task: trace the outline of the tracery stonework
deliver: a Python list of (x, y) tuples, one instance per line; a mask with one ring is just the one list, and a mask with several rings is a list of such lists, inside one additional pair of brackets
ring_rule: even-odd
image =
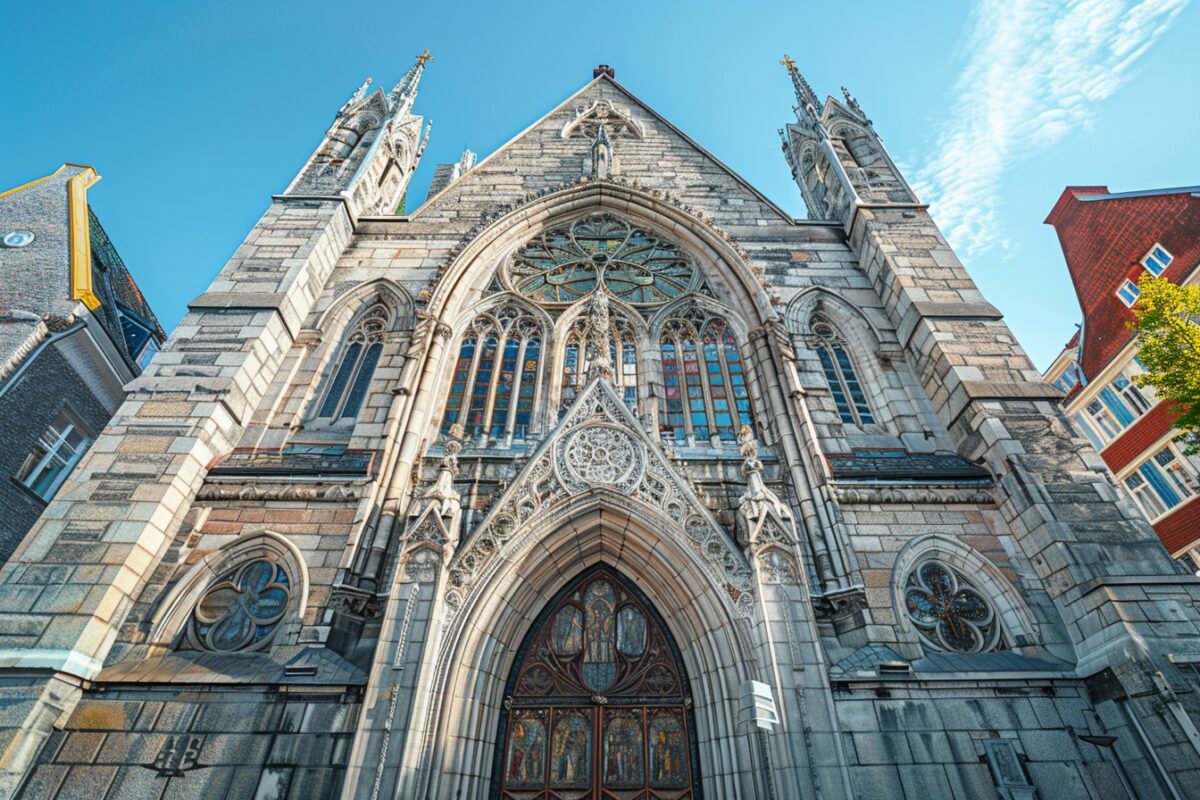
[[(430, 132), (416, 112), (423, 71), (438, 65), (426, 51), (392, 87), (349, 86), (321, 143), (185, 318), (0, 576), (0, 798), (106, 797), (583, 800), (1038, 797), (1198, 797), (1200, 692), (1194, 692), (1200, 584), (1176, 568), (1141, 517), (1117, 502), (1099, 456), (1076, 434), (996, 310), (985, 302), (855, 100), (823, 99), (785, 57), (779, 110), (798, 114), (782, 131), (784, 154), (811, 218), (799, 223), (599, 68), (594, 79), (487, 158), (446, 165), (424, 203), (409, 189)], [(736, 119), (740, 97), (716, 95), (704, 110), (712, 120)]]
[(564, 463), (572, 478), (585, 485), (611, 487), (627, 491), (638, 484), (644, 470), (644, 457), (639, 446), (628, 434), (617, 428), (605, 425), (580, 428), (564, 444)]

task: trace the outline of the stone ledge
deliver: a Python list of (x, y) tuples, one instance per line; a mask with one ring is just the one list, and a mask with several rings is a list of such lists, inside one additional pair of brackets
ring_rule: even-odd
[(930, 301), (914, 301), (905, 309), (897, 329), (897, 335), (902, 347), (908, 347), (920, 321), (924, 319), (970, 319), (992, 321), (1003, 319), (1003, 314), (992, 304), (985, 302), (976, 302), (946, 303)]

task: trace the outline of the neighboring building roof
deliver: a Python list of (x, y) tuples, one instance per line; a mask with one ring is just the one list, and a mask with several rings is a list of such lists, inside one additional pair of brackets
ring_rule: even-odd
[(66, 163), (49, 175), (0, 193), (0, 236), (15, 230), (30, 230), (34, 240), (22, 247), (0, 247), (0, 365), (21, 360), (31, 347), (31, 339), (45, 336), (44, 320), (54, 325), (77, 314), (80, 302), (91, 311), (128, 367), (137, 375), (137, 357), (151, 336), (162, 342), (167, 336), (86, 199), (87, 189), (100, 179), (92, 167)]
[(1066, 188), (1045, 221), (1056, 229), (1083, 314), (1083, 331), (1079, 361), (1083, 374), (1091, 381), (1133, 338), (1126, 324), (1134, 315), (1116, 295), (1117, 288), (1127, 277), (1136, 280), (1144, 270), (1139, 261), (1159, 242), (1174, 258), (1163, 275), (1177, 284), (1187, 278), (1200, 262), (1200, 186), (1112, 194), (1103, 185)]

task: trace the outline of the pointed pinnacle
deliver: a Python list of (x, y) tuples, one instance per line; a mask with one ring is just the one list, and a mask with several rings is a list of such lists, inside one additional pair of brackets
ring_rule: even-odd
[(806, 111), (809, 106), (813, 107), (814, 113), (821, 107), (815, 92), (796, 66), (794, 60), (786, 54), (779, 63), (785, 66), (792, 80), (795, 94), (801, 110)]

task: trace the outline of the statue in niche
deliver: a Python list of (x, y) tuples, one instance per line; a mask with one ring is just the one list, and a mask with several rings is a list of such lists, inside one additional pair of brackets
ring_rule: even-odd
[(592, 174), (595, 179), (607, 179), (613, 175), (613, 146), (608, 136), (605, 123), (601, 121), (597, 128), (596, 136), (592, 146)]

